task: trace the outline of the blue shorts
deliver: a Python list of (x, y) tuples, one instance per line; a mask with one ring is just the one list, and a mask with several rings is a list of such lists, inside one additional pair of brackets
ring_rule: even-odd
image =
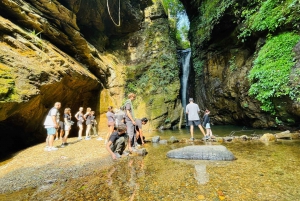
[(56, 134), (56, 128), (52, 127), (50, 128), (46, 128), (47, 132), (48, 135), (52, 135)]
[(200, 125), (200, 120), (195, 120), (191, 121), (188, 121), (188, 125), (190, 126), (195, 125), (196, 126)]
[(210, 123), (206, 123), (206, 124), (205, 128), (210, 129), (211, 127), (210, 128)]

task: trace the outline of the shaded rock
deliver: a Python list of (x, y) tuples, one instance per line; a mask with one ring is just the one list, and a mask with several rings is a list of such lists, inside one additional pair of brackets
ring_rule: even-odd
[(160, 139), (159, 144), (167, 144), (168, 141), (166, 140), (161, 140)]
[(152, 137), (152, 143), (158, 143), (160, 140), (160, 136), (154, 136), (156, 137)]
[(133, 155), (144, 156), (148, 153), (146, 149), (145, 148), (142, 148), (138, 149), (132, 153)]
[(167, 157), (172, 158), (183, 159), (204, 160), (217, 160), (230, 161), (235, 160), (235, 158), (233, 154), (224, 146), (220, 145), (201, 145), (199, 146), (189, 146), (169, 151), (167, 154)]
[(168, 142), (173, 143), (179, 142), (179, 141), (176, 137), (172, 136), (171, 136), (169, 140), (168, 141)]

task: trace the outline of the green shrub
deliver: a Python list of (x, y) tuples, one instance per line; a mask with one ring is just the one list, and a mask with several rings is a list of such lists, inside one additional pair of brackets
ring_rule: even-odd
[(288, 32), (290, 33), (283, 33), (277, 36), (267, 39), (266, 44), (262, 47), (253, 63), (253, 67), (249, 73), (248, 77), (251, 83), (252, 83), (249, 90), (249, 94), (255, 96), (255, 98), (261, 102), (261, 106), (262, 110), (270, 112), (274, 114), (275, 110), (272, 100), (274, 98), (288, 95), (292, 98), (292, 94), (297, 93), (294, 89), (290, 87), (289, 78), (291, 70), (294, 64), (293, 57), (294, 53), (292, 51), (293, 48), (299, 40), (300, 36), (294, 33)]

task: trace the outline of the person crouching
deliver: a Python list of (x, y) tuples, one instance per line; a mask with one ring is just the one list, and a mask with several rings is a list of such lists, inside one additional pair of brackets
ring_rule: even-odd
[(114, 160), (121, 157), (127, 145), (129, 146), (129, 151), (132, 151), (129, 137), (126, 133), (126, 125), (124, 124), (122, 124), (117, 127), (117, 131), (112, 133), (106, 146), (107, 151), (109, 152)]

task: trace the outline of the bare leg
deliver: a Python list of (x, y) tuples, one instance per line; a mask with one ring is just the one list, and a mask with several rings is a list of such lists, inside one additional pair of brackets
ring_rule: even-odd
[(82, 137), (83, 125), (79, 125), (78, 128), (79, 126), (78, 138), (80, 138), (81, 140)]
[(203, 128), (200, 123), (198, 126), (203, 135), (205, 136), (205, 133)]
[(193, 133), (194, 126), (192, 125), (190, 125), (190, 130), (191, 138), (194, 138)]
[(56, 135), (49, 135), (49, 147), (53, 147), (54, 137)]
[(89, 124), (88, 126), (87, 124), (86, 131), (86, 138), (89, 137), (89, 133), (91, 129), (91, 124)]
[(49, 145), (49, 135), (47, 135), (46, 142), (46, 147), (50, 146)]
[(58, 130), (56, 130), (55, 136), (55, 140), (58, 140)]
[(67, 140), (70, 130), (66, 130), (65, 133), (64, 138), (62, 140), (63, 143), (66, 143), (67, 141)]
[(61, 137), (63, 137), (64, 131), (62, 128), (60, 131), (60, 139), (64, 139)]

